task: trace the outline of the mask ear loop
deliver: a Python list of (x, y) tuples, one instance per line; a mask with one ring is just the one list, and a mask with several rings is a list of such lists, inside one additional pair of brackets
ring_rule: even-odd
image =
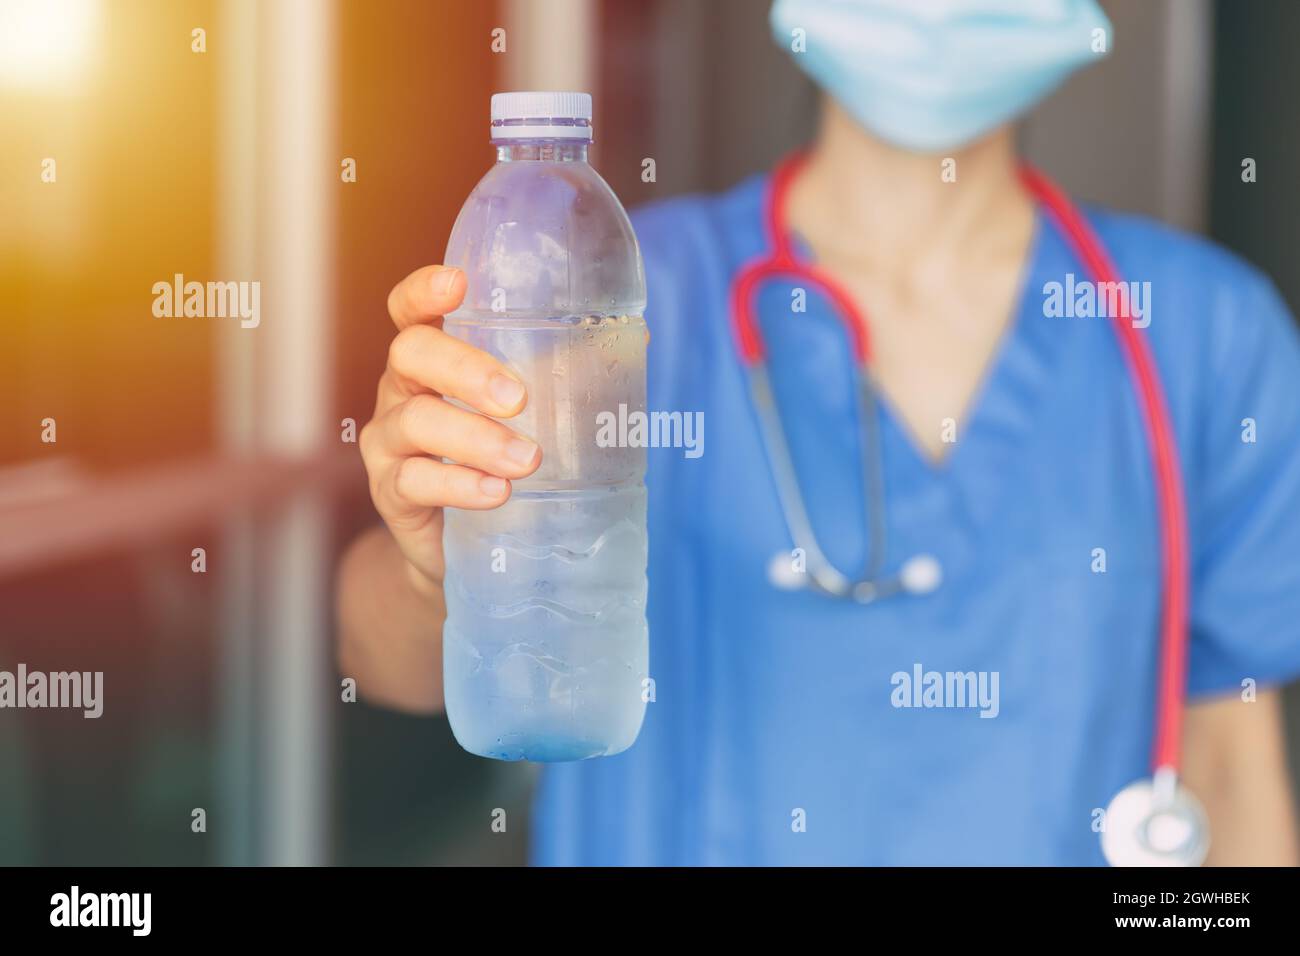
[[(1178, 453), (1171, 420), (1156, 365), (1148, 342), (1133, 325), (1126, 297), (1119, 315), (1113, 317), (1113, 324), (1136, 392), (1148, 442), (1158, 503), (1163, 557), (1162, 623), (1160, 664), (1152, 764), (1161, 795), (1172, 797), (1171, 779), (1175, 780), (1181, 757), (1181, 739), (1187, 672), (1189, 561), (1185, 505)], [(1064, 238), (1098, 283), (1119, 283), (1118, 272), (1095, 233), (1060, 189), (1034, 167), (1023, 165), (1019, 174), (1024, 185), (1054, 220)]]

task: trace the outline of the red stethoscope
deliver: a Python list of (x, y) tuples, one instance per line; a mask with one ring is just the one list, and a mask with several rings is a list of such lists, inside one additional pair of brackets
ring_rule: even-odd
[[(818, 593), (867, 603), (898, 593), (924, 594), (939, 586), (940, 570), (936, 559), (922, 554), (905, 561), (897, 573), (882, 575), (885, 546), (884, 496), (876, 388), (872, 377), (869, 325), (851, 298), (829, 275), (796, 257), (786, 224), (785, 205), (790, 186), (807, 158), (801, 153), (784, 160), (772, 174), (764, 201), (764, 223), (769, 250), (742, 268), (731, 288), (731, 313), (737, 348), (748, 372), (751, 397), (760, 422), (765, 447), (790, 537), (805, 557), (806, 573), (792, 576)], [(863, 472), (867, 490), (871, 553), (865, 576), (854, 581), (836, 569), (820, 549), (809, 520), (769, 380), (764, 344), (756, 317), (755, 300), (761, 285), (772, 280), (790, 280), (826, 298), (845, 328), (862, 385), (859, 391), (864, 429)], [(1200, 803), (1178, 780), (1187, 663), (1189, 567), (1186, 516), (1176, 443), (1159, 375), (1149, 345), (1126, 313), (1113, 317), (1113, 325), (1139, 404), (1151, 458), (1158, 505), (1162, 560), (1161, 634), (1151, 779), (1136, 780), (1118, 793), (1093, 828), (1100, 828), (1103, 853), (1112, 865), (1199, 865), (1209, 849), (1208, 824)], [(1023, 165), (1019, 175), (1024, 186), (1047, 214), (1096, 284), (1118, 282), (1120, 276), (1099, 238), (1065, 193), (1034, 167)]]

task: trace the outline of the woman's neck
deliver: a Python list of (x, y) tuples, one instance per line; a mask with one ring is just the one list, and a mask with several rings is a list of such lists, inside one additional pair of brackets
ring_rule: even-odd
[(830, 98), (825, 99), (820, 130), (804, 170), (792, 187), (788, 213), (791, 227), (809, 242), (815, 252), (867, 272), (921, 278), (943, 273), (949, 264), (1022, 250), (1022, 239), (1032, 222), (1032, 204), (1018, 182), (1012, 126), (1006, 125), (977, 141), (946, 153), (924, 154), (898, 149), (868, 135)]

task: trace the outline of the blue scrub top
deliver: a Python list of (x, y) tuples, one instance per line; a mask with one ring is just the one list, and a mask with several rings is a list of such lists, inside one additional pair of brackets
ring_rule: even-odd
[[(1096, 816), (1120, 787), (1149, 772), (1156, 676), (1161, 557), (1149, 454), (1134, 394), (1109, 319), (1045, 316), (1044, 285), (1090, 278), (1040, 212), (1018, 310), (942, 464), (925, 458), (885, 402), (881, 430), (888, 504), (888, 570), (921, 551), (940, 559), (944, 582), (929, 596), (898, 596), (867, 607), (770, 584), (768, 561), (791, 545), (731, 332), (727, 293), (738, 268), (763, 251), (761, 176), (721, 196), (680, 198), (643, 209), (633, 217), (649, 280), (649, 410), (704, 412), (704, 454), (688, 460), (681, 449), (649, 450), (649, 617), (654, 691), (638, 742), (618, 757), (545, 767), (535, 808), (533, 858), (539, 864), (633, 865), (758, 864), (1101, 864)], [(1091, 209), (1087, 214), (1126, 279), (1151, 282), (1150, 342), (1164, 383), (1180, 448), (1193, 548), (1190, 694), (1240, 693), (1247, 678), (1264, 687), (1300, 674), (1300, 337), (1274, 287), (1260, 272), (1214, 245), (1140, 218)], [(845, 571), (864, 567), (867, 541), (853, 373), (842, 327), (816, 307), (792, 316), (788, 303), (761, 310), (776, 386), (815, 531), (829, 557)], [(998, 672), (997, 717), (982, 718), (977, 708), (897, 707), (895, 673)]]

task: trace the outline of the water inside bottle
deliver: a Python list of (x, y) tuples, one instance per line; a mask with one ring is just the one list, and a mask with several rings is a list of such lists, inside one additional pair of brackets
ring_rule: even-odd
[(507, 424), (541, 444), (544, 462), (533, 476), (516, 482), (509, 502), (487, 513), (448, 510), (445, 517), (447, 623), (444, 628), (444, 685), (448, 712), (458, 741), (469, 751), (503, 760), (573, 760), (619, 753), (635, 740), (644, 715), (648, 657), (646, 619), (646, 501), (643, 448), (599, 447), (596, 416), (624, 404), (644, 410), (646, 326), (640, 317), (621, 315), (538, 319), (456, 314), (446, 319), (445, 330), (498, 357), (529, 386), (526, 410)]

